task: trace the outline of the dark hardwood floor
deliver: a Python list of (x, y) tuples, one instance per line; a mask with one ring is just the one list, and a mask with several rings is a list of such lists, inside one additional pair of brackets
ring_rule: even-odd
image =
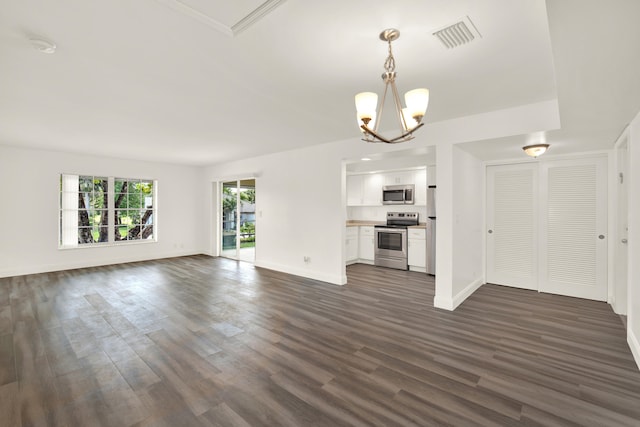
[(623, 325), (607, 304), (490, 285), (483, 286), (454, 312), (433, 309), (434, 279), (424, 274), (357, 265), (348, 268), (349, 285), (340, 287), (262, 269), (226, 259), (198, 256), (0, 279), (0, 425), (5, 426), (371, 426), (448, 425), (459, 426), (640, 426), (640, 374), (627, 347)]

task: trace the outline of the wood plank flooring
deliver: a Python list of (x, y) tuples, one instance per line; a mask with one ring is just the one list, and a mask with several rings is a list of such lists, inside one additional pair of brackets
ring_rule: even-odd
[(359, 265), (348, 267), (348, 285), (341, 287), (258, 268), (227, 259), (196, 256), (0, 279), (0, 426), (297, 426), (640, 426), (640, 375), (627, 345), (623, 325), (607, 304), (486, 284), (454, 312), (433, 309), (434, 279), (423, 274)]

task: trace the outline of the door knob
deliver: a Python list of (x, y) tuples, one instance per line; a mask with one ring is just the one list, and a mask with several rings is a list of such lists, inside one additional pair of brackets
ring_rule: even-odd
[(489, 234), (492, 234), (493, 232), (492, 228), (491, 230), (490, 228), (488, 231)]
[(605, 236), (601, 234), (601, 235), (598, 236), (598, 238), (602, 240), (603, 238), (604, 240)]
[(628, 240), (626, 238), (622, 238), (624, 239), (621, 239), (621, 243), (626, 244), (628, 243)]

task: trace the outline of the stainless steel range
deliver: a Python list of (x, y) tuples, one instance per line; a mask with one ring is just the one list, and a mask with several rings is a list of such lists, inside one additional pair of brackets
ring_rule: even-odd
[(407, 232), (408, 226), (418, 225), (418, 212), (387, 212), (387, 225), (375, 225), (375, 248), (374, 265), (379, 266), (407, 270), (408, 268), (408, 255)]

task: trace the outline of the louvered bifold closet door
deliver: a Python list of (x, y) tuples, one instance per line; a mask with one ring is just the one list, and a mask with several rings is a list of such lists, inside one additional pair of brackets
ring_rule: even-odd
[(542, 164), (541, 179), (541, 191), (545, 193), (541, 199), (540, 272), (541, 272), (540, 291), (570, 296), (604, 301), (607, 297), (607, 195), (606, 157), (546, 162)]
[(518, 164), (514, 165), (487, 166), (487, 228), (486, 232), (487, 256), (487, 282), (497, 284), (528, 289), (537, 289), (537, 244), (538, 222), (537, 218), (538, 180), (537, 164)]

